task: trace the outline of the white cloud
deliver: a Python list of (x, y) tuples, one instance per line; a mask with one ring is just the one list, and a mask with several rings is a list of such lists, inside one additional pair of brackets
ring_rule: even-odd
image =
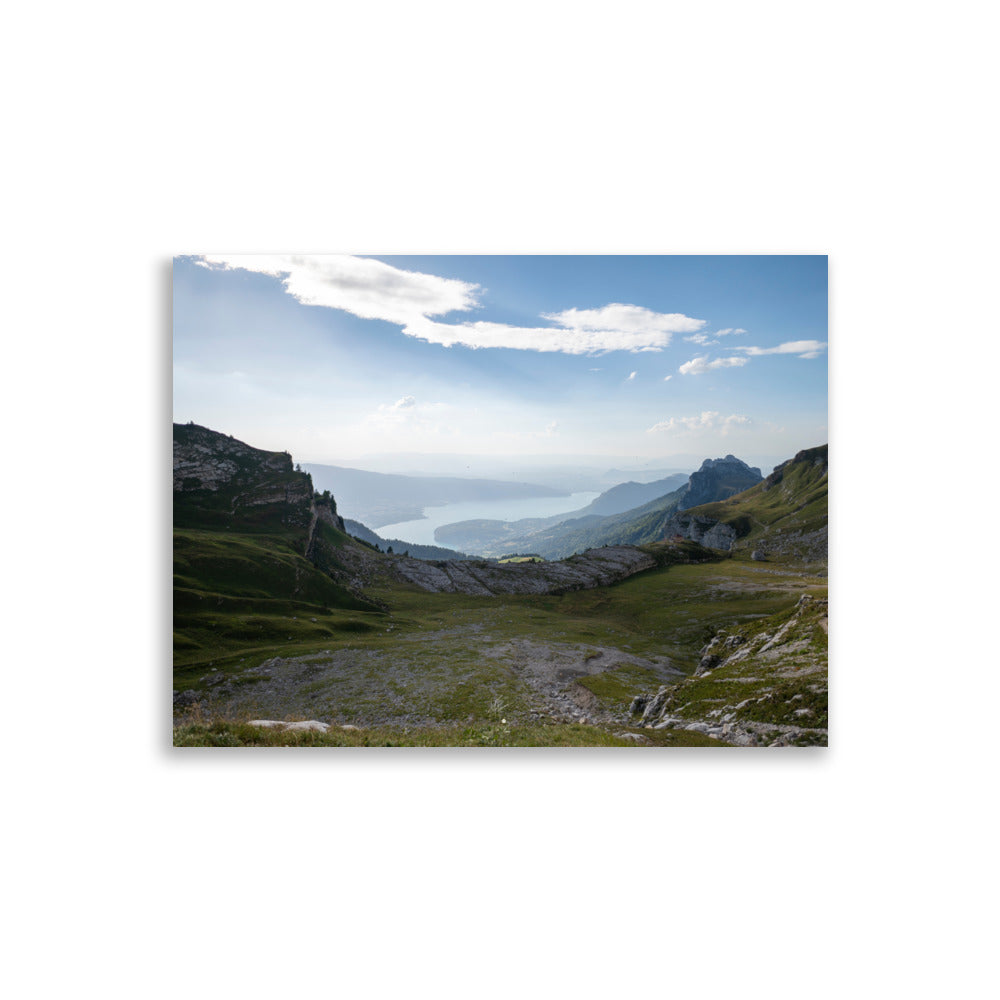
[(678, 371), (682, 374), (702, 374), (708, 371), (728, 367), (740, 367), (748, 363), (749, 359), (745, 357), (734, 357), (720, 358), (710, 362), (707, 356), (695, 358), (681, 365)]
[(748, 332), (742, 328), (726, 328), (716, 331), (714, 335), (718, 337), (732, 335), (742, 335)]
[(401, 398), (391, 406), (391, 410), (398, 410), (407, 409), (415, 406), (416, 402), (415, 397), (408, 395)]
[(654, 433), (662, 431), (713, 431), (717, 430), (724, 434), (734, 427), (750, 424), (750, 419), (743, 415), (733, 414), (723, 418), (718, 411), (703, 411), (699, 416), (683, 417), (674, 417), (656, 424), (647, 429), (646, 433)]
[(733, 349), (746, 352), (747, 356), (756, 356), (776, 354), (794, 354), (807, 359), (818, 357), (822, 350), (826, 347), (827, 343), (814, 340), (804, 340), (802, 341), (787, 342), (772, 348), (763, 348), (750, 346), (746, 347), (742, 346)]
[(474, 348), (502, 348), (583, 355), (603, 354), (610, 351), (621, 350), (633, 352), (658, 351), (669, 342), (669, 334), (640, 332), (614, 329), (600, 330), (562, 329), (550, 327), (516, 327), (498, 323), (482, 321), (471, 323), (449, 324), (428, 320), (422, 320), (405, 325), (403, 332), (407, 335), (449, 347), (459, 345)]
[(541, 316), (556, 326), (522, 327), (487, 321), (447, 323), (431, 318), (455, 311), (465, 312), (479, 307), (480, 285), (397, 268), (377, 260), (346, 255), (201, 255), (197, 262), (207, 268), (241, 269), (280, 278), (287, 292), (303, 304), (344, 310), (362, 318), (384, 320), (400, 325), (405, 335), (447, 347), (496, 348), (589, 355), (624, 349), (631, 352), (658, 351), (670, 344), (673, 333), (697, 332), (708, 322), (676, 313), (658, 313), (640, 306), (615, 302), (595, 309), (569, 309)]
[(663, 314), (638, 306), (619, 303), (613, 303), (596, 309), (585, 310), (569, 309), (557, 313), (543, 314), (542, 318), (553, 321), (562, 327), (583, 331), (598, 332), (610, 330), (638, 334), (651, 339), (658, 346), (668, 346), (672, 333), (684, 333), (697, 331), (706, 325), (706, 321), (691, 318), (679, 313)]
[(440, 315), (455, 310), (466, 311), (476, 306), (478, 285), (419, 272), (405, 271), (373, 259), (344, 255), (203, 255), (199, 261), (203, 266), (227, 269), (241, 269), (281, 278), (286, 291), (301, 303), (344, 310), (362, 318), (383, 320), (403, 324), (422, 316)]
[(663, 381), (666, 381), (664, 382), (671, 380), (673, 376), (671, 375), (669, 375), (664, 377)]
[(637, 371), (633, 371), (627, 376), (626, 381), (632, 381), (636, 378), (637, 374)]

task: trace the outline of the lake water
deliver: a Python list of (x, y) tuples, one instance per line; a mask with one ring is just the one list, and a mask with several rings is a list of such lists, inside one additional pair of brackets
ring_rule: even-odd
[(434, 537), (434, 530), (439, 526), (465, 520), (482, 519), (513, 521), (523, 518), (546, 517), (576, 511), (586, 506), (600, 494), (596, 492), (580, 492), (564, 497), (547, 497), (463, 502), (424, 508), (425, 518), (382, 526), (374, 530), (383, 538), (395, 538), (414, 544), (438, 545)]

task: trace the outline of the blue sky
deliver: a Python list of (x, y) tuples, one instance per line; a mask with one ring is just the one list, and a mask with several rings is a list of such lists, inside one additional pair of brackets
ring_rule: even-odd
[(410, 256), (205, 255), (174, 259), (174, 420), (204, 424), (260, 447), (289, 450), (299, 461), (334, 462), (385, 452), (492, 455), (621, 456), (623, 461), (666, 460), (675, 455), (790, 457), (796, 450), (827, 442), (827, 258), (823, 256)]

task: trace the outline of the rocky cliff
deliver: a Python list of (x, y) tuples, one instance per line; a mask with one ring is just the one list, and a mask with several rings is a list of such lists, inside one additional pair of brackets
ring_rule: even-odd
[(801, 451), (793, 458), (781, 464), (767, 477), (748, 489), (724, 499), (689, 507), (685, 504), (666, 521), (663, 529), (666, 537), (678, 535), (709, 547), (750, 555), (754, 560), (791, 559), (807, 562), (824, 562), (827, 556), (827, 526), (828, 448), (824, 445)]
[(759, 468), (751, 467), (741, 460), (730, 454), (720, 459), (706, 459), (698, 471), (691, 474), (686, 490), (682, 495), (678, 510), (683, 510), (706, 503), (723, 500), (747, 489), (762, 481), (763, 477)]
[(678, 513), (670, 517), (664, 524), (663, 532), (666, 537), (678, 536), (698, 543), (707, 547), (726, 551), (730, 550), (737, 537), (736, 530), (731, 526), (709, 518), (687, 513)]
[(305, 536), (312, 520), (313, 489), (310, 476), (293, 468), (291, 456), (285, 452), (270, 452), (254, 448), (231, 437), (194, 424), (175, 425), (173, 445), (174, 522), (176, 527), (225, 528), (231, 530), (258, 530), (276, 527)]

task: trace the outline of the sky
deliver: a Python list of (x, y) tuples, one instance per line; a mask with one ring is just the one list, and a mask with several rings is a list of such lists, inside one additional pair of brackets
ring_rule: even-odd
[(774, 456), (775, 462), (828, 440), (827, 257), (812, 255), (688, 256), (206, 255), (175, 257), (173, 273), (174, 421), (199, 423), (261, 448), (290, 451), (296, 461), (339, 464), (382, 453), (435, 455), (536, 456), (668, 466), (673, 456)]

